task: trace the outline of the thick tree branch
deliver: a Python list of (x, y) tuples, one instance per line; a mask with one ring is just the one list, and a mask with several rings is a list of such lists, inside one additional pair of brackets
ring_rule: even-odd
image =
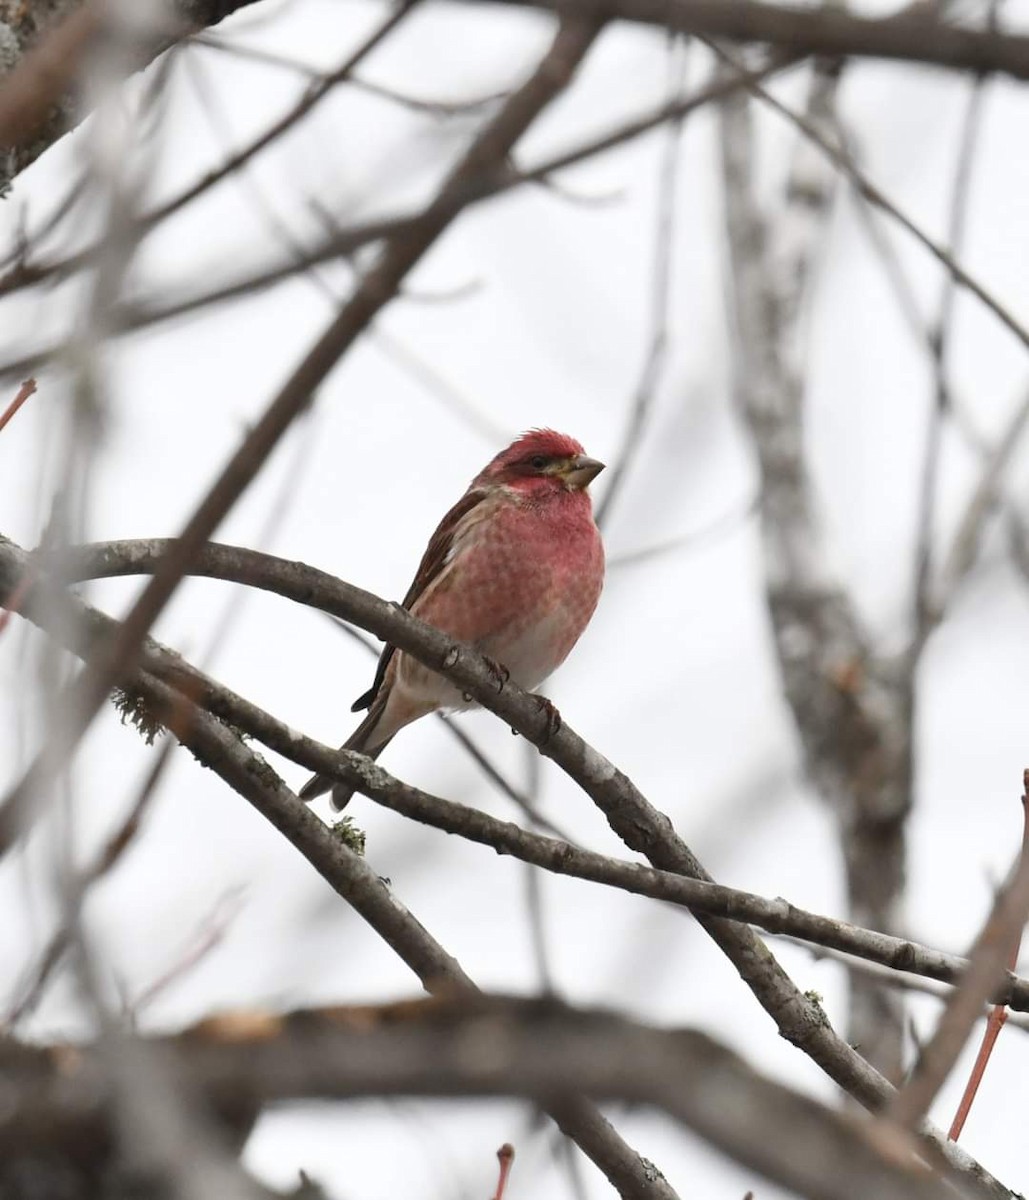
[[(361, 625), (446, 676), (530, 740), (565, 770), (603, 811), (614, 831), (633, 849), (646, 855), (655, 867), (691, 877), (710, 880), (702, 865), (675, 833), (667, 817), (651, 806), (624, 774), (575, 734), (566, 721), (555, 734), (533, 697), (508, 684), (498, 693), (494, 676), (480, 655), (460, 646), (400, 608), (305, 565), (231, 547), (210, 545), (193, 562), (191, 571), (258, 586)], [(894, 1092), (886, 1080), (833, 1031), (820, 1007), (796, 987), (758, 936), (748, 927), (701, 915), (697, 919), (730, 959), (785, 1038), (805, 1052), (851, 1096), (874, 1111), (886, 1104)], [(64, 577), (116, 575), (152, 570), (167, 546), (159, 541), (109, 543), (84, 550), (63, 561)], [(979, 1194), (1005, 1198), (1008, 1191), (961, 1151), (930, 1129), (928, 1135)], [(25, 570), (27, 555), (0, 541), (0, 598), (14, 589)], [(32, 612), (30, 595), (23, 611)]]
[[(7, 6), (15, 14), (0, 22), (0, 146), (8, 152), (0, 170), (0, 189), (8, 187), (13, 178), (49, 148), (83, 116), (76, 105), (75, 90), (84, 60), (99, 40), (110, 33), (111, 10), (96, 0), (28, 0), (20, 5)], [(152, 31), (133, 47), (132, 65), (135, 70), (144, 67), (167, 48), (197, 30), (211, 26), (256, 0), (172, 0), (163, 29)]]
[[(282, 781), (267, 763), (243, 743), (225, 724), (194, 706), (184, 715), (180, 695), (156, 680), (141, 676), (135, 684), (150, 706), (160, 713), (176, 736), (202, 762), (241, 794), (306, 857), (322, 876), (386, 942), (416, 974), (429, 993), (474, 995), (478, 989), (462, 968), (396, 898), (369, 864), (347, 847)], [(609, 1179), (624, 1200), (676, 1200), (676, 1195), (663, 1176), (629, 1147), (592, 1104), (577, 1098), (563, 1097), (547, 1106), (552, 1117)]]
[[(955, 1193), (917, 1163), (917, 1144), (876, 1125), (864, 1126), (813, 1100), (757, 1074), (730, 1050), (699, 1031), (657, 1030), (608, 1013), (571, 1008), (557, 1002), (478, 996), (291, 1013), (227, 1013), (152, 1045), (182, 1083), (224, 1111), (285, 1101), (400, 1095), (451, 1096), (522, 1096), (545, 1105), (576, 1103), (581, 1095), (655, 1105), (738, 1161), (799, 1194), (819, 1200), (946, 1200)], [(26, 1135), (44, 1138), (56, 1127), (103, 1130), (110, 1101), (109, 1086), (95, 1051), (87, 1046), (76, 1051), (74, 1067), (60, 1072), (48, 1052), (0, 1042), (0, 1073), (13, 1068), (24, 1083), (32, 1082), (32, 1105), (25, 1104), (26, 1086), (0, 1117), (0, 1148), (23, 1145)]]
[[(584, 850), (559, 837), (545, 837), (463, 805), (442, 799), (397, 780), (382, 768), (308, 738), (214, 680), (156, 642), (147, 641), (140, 667), (230, 726), (244, 731), (273, 751), (311, 771), (336, 776), (379, 803), (411, 819), (479, 843), (550, 871), (665, 901), (711, 915), (756, 925), (769, 933), (787, 935), (815, 945), (855, 955), (888, 968), (950, 984), (958, 983), (969, 965), (965, 959), (912, 942), (801, 909), (781, 898), (768, 898)], [(66, 647), (85, 656), (93, 639), (104, 633), (112, 618), (76, 602), (73, 610), (51, 625), (56, 636), (76, 625), (83, 634)], [(1029, 981), (1008, 974), (990, 1000), (1029, 1013)], [(6, 584), (9, 549), (0, 542), (0, 599)], [(28, 618), (39, 620), (29, 601)]]
[[(628, 20), (670, 30), (746, 42), (763, 42), (802, 54), (882, 58), (978, 72), (1007, 74), (1017, 79), (1029, 79), (1029, 37), (951, 25), (908, 8), (895, 17), (873, 19), (855, 16), (838, 9), (805, 9), (747, 0), (513, 0), (565, 12), (574, 7), (583, 17)], [(22, 113), (14, 128), (25, 129), (25, 100), (29, 97), (35, 118), (49, 107), (52, 114), (20, 153), (12, 175), (24, 168), (66, 131), (74, 119), (67, 99), (68, 65), (88, 39), (80, 32), (96, 24), (95, 5), (82, 6), (74, 0), (28, 0), (17, 20), (0, 27), (8, 72), (12, 63), (18, 64), (0, 90), (0, 126), (8, 129), (1, 143), (10, 144), (13, 113)], [(255, 0), (176, 0), (174, 8), (182, 23), (181, 33), (207, 27)], [(141, 59), (142, 66), (178, 37), (156, 41)], [(47, 35), (53, 36), (62, 47), (46, 48)], [(31, 47), (36, 54), (21, 59)]]
[[(559, 839), (536, 834), (469, 807), (430, 795), (389, 776), (380, 767), (368, 768), (361, 762), (346, 772), (346, 783), (359, 778), (361, 790), (376, 802), (413, 820), (481, 844), (553, 872), (679, 905), (694, 911), (754, 925), (769, 933), (786, 935), (810, 944), (847, 953), (889, 969), (954, 985), (962, 982), (969, 965), (966, 959), (796, 907), (782, 897), (770, 898), (624, 861), (574, 846)], [(1009, 974), (989, 998), (991, 1004), (1002, 1003), (1017, 1011), (1029, 1011), (1029, 980)], [(305, 755), (304, 766), (327, 774), (325, 758)], [(259, 738), (262, 733), (241, 721), (241, 727)], [(270, 747), (281, 753), (286, 741)], [(298, 742), (294, 745), (297, 758), (303, 752)]]
[(731, 41), (764, 43), (804, 55), (885, 59), (989, 74), (994, 72), (1022, 80), (1029, 79), (1029, 37), (947, 23), (915, 5), (907, 6), (894, 16), (882, 18), (860, 17), (838, 7), (796, 7), (756, 0), (490, 0), (494, 3), (525, 5), (558, 11), (577, 11), (610, 20), (622, 20), (655, 26), (663, 32), (674, 31)]
[[(351, 78), (353, 72), (410, 13), (416, 0), (406, 0), (394, 9), (345, 59), (337, 69), (313, 80), (300, 98), (293, 106), (258, 135), (219, 164), (169, 199), (134, 217), (134, 234), (141, 241), (160, 224), (236, 174), (305, 119), (338, 85)], [(103, 241), (50, 263), (34, 264), (20, 259), (0, 281), (0, 295), (47, 281), (57, 281), (96, 262), (104, 247)]]

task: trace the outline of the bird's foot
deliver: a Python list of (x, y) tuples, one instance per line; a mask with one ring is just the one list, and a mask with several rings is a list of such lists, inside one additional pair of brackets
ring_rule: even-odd
[(490, 675), (496, 683), (498, 692), (502, 692), (506, 684), (510, 678), (510, 672), (504, 665), (484, 654), (483, 658), (488, 671)]
[(540, 743), (546, 744), (551, 737), (558, 733), (562, 726), (561, 714), (554, 704), (545, 696), (534, 694), (533, 699), (540, 712), (545, 715), (546, 723)]

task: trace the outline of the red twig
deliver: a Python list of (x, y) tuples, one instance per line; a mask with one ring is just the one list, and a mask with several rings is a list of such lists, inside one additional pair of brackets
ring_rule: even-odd
[[(1008, 1012), (1005, 1005), (995, 1005), (990, 1012), (980, 1048), (948, 1134), (949, 1140), (958, 1141), (976, 1095), (995, 1044), (1000, 1032), (1007, 1020)], [(1023, 794), (1021, 800), (1023, 811), (1023, 827), (1022, 850), (1023, 859), (1029, 852), (1029, 770), (1025, 770), (1023, 778)], [(1021, 945), (1021, 933), (1011, 948), (1007, 964), (1009, 970), (1013, 971), (1016, 967)]]
[(500, 1165), (498, 1182), (496, 1191), (493, 1200), (503, 1200), (505, 1190), (515, 1153), (513, 1146), (509, 1143), (505, 1143), (497, 1150), (497, 1157)]
[(36, 380), (31, 377), (23, 382), (15, 398), (0, 417), (0, 430), (1, 432), (26, 401), (36, 392), (37, 388)]

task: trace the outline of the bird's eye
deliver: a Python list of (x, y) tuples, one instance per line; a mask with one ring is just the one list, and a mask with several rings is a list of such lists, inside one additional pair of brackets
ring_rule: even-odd
[(542, 470), (547, 466), (548, 460), (545, 456), (537, 454), (533, 456), (529, 459), (529, 465), (535, 470)]

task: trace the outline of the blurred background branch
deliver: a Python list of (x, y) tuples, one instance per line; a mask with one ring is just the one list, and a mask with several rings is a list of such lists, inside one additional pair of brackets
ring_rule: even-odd
[[(15, 399), (0, 418), (0, 709), (4, 777), (0, 832), (7, 1032), (0, 1054), (0, 1190), (5, 1197), (256, 1196), (486, 1195), (496, 1182), (493, 1148), (514, 1141), (520, 1157), (505, 1194), (674, 1200), (676, 1193), (1012, 1197), (1025, 1169), (1010, 1111), (1029, 1045), (1001, 1040), (964, 1151), (922, 1121), (956, 1089), (983, 997), (1029, 1011), (1029, 983), (990, 954), (992, 882), (1014, 847), (1000, 800), (1024, 760), (1027, 542), (1023, 177), (1019, 173), (1029, 49), (1021, 8), (977, 1), (912, 6), (888, 15), (740, 0), (560, 0), (444, 6), (421, 0), (112, 3), (0, 0), (1, 371)], [(553, 684), (562, 719), (395, 605), (427, 532), (490, 450), (530, 425), (564, 427), (609, 465), (595, 492), (611, 570), (596, 621)], [(332, 749), (371, 640), (339, 636), (311, 608), (389, 642), (447, 676), (489, 714), (427, 723), (377, 766)], [(334, 774), (365, 794), (335, 827), (300, 803), (278, 767)], [(361, 1006), (410, 987), (411, 971), (436, 1002)], [(876, 1114), (832, 1112), (826, 1079)], [(946, 1015), (921, 1067), (915, 1056), (942, 999)], [(982, 927), (978, 972), (960, 955)]]
[[(835, 174), (804, 142), (798, 147), (786, 184), (782, 210), (766, 217), (756, 199), (751, 100), (739, 92), (721, 103), (724, 187), (734, 323), (737, 404), (749, 434), (761, 482), (759, 502), (768, 605), (785, 692), (802, 746), (806, 771), (837, 818), (846, 873), (849, 911), (855, 923), (893, 934), (901, 931), (905, 865), (905, 819), (910, 805), (912, 680), (874, 658), (850, 598), (831, 575), (810, 489), (804, 435), (803, 314), (808, 287), (822, 244), (834, 192)], [(864, 979), (853, 979), (848, 1039), (895, 1084), (903, 1075), (903, 1012), (896, 994)], [(837, 69), (816, 69), (809, 85), (807, 119), (832, 130)]]

